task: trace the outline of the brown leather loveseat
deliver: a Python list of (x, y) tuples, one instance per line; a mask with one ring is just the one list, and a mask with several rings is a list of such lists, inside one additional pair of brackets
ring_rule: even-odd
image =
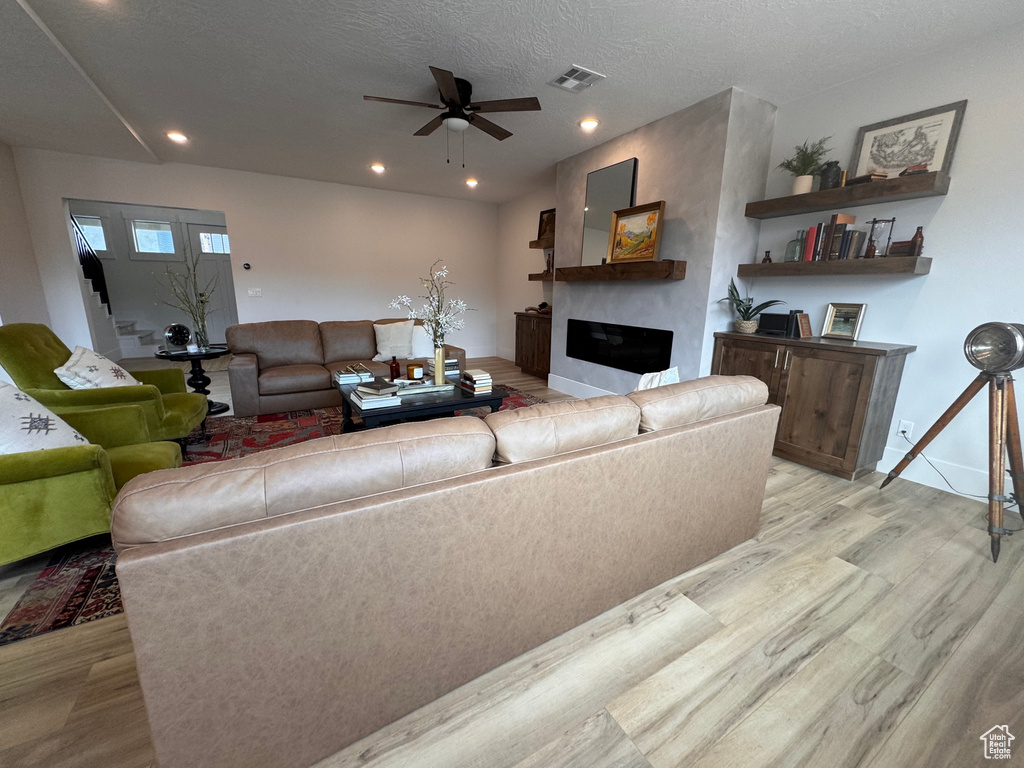
[[(388, 376), (389, 364), (372, 361), (377, 352), (374, 323), (401, 322), (402, 318), (397, 319), (317, 322), (302, 320), (274, 321), (230, 326), (225, 333), (232, 356), (228, 369), (234, 415), (248, 416), (341, 405), (341, 397), (332, 380), (333, 373), (358, 362), (367, 366), (377, 375)], [(453, 345), (446, 345), (446, 358), (458, 359), (460, 370), (465, 369), (465, 351)], [(426, 363), (425, 358), (414, 361), (402, 361), (403, 368), (410, 362)]]
[(162, 766), (308, 766), (526, 651), (748, 539), (757, 532), (779, 410), (762, 382), (750, 377), (710, 377), (630, 394), (544, 404), (486, 416), (445, 418), (329, 437), (233, 460), (145, 474), (124, 486), (113, 509), (112, 534), (118, 553), (117, 570), (157, 757)]

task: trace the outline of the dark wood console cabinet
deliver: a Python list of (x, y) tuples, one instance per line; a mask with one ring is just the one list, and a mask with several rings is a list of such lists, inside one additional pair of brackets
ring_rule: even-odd
[(516, 312), (515, 364), (525, 373), (544, 378), (548, 376), (550, 369), (551, 335), (551, 316), (532, 313)]
[(907, 353), (915, 351), (915, 346), (816, 338), (794, 339), (720, 332), (715, 334), (712, 374), (755, 376), (769, 386), (769, 401), (782, 407), (774, 448), (774, 455), (850, 480), (872, 472), (883, 454)]

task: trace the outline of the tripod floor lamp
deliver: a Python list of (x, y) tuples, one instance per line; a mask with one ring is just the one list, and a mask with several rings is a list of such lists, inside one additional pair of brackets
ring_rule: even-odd
[[(1024, 463), (1013, 383), (1011, 372), (1024, 366), (1024, 324), (990, 322), (983, 324), (970, 332), (964, 342), (964, 353), (970, 364), (982, 371), (893, 469), (881, 484), (882, 489), (896, 478), (987, 384), (989, 395), (989, 467), (988, 530), (993, 561), (998, 560), (1002, 535), (1012, 535), (1013, 531), (1003, 527), (1004, 505), (1009, 502), (1024, 503)], [(1011, 497), (1004, 494), (1007, 459), (1013, 490)]]

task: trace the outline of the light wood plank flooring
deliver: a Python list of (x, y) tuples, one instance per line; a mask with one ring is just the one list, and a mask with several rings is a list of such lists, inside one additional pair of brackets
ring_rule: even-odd
[[(776, 459), (770, 474), (759, 536), (498, 668), (320, 763), (320, 768), (372, 767), (609, 768), (808, 766), (887, 768), (985, 765), (979, 736), (997, 723), (1024, 740), (1024, 603), (1024, 540), (1008, 539), (997, 566), (989, 561), (983, 504), (900, 480), (879, 492), (880, 474), (851, 483)], [(154, 761), (123, 615), (0, 648), (0, 766), (150, 766)], [(566, 398), (497, 357), (472, 361), (500, 381), (548, 400)]]

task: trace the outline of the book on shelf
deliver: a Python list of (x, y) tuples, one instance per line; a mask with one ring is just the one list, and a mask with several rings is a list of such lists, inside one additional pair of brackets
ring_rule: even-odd
[(396, 395), (374, 396), (369, 396), (363, 397), (357, 392), (352, 392), (351, 397), (352, 403), (361, 410), (364, 410), (397, 406), (401, 404), (401, 399)]
[(463, 372), (463, 378), (471, 382), (481, 383), (485, 382), (490, 383), (492, 379), (491, 375), (486, 371), (481, 369), (469, 369)]
[(812, 225), (808, 229), (805, 235), (802, 259), (804, 261), (813, 261), (814, 246), (817, 228), (816, 226)]
[(865, 248), (867, 237), (867, 232), (860, 230), (849, 230), (851, 233), (851, 239), (849, 248), (847, 254), (847, 258), (852, 259), (861, 258)]
[(850, 246), (852, 242), (853, 230), (846, 229), (841, 236), (841, 241), (837, 258), (843, 260), (848, 258)]
[(397, 383), (389, 382), (383, 378), (377, 377), (372, 381), (359, 384), (355, 390), (362, 395), (374, 395), (378, 396), (390, 394), (398, 391), (400, 387)]
[(856, 217), (852, 215), (840, 213), (836, 213), (831, 216), (830, 220), (826, 226), (822, 246), (822, 253), (821, 257), (824, 261), (838, 258), (839, 244), (836, 240), (837, 228), (841, 227), (840, 233), (845, 230), (847, 226), (856, 223)]

